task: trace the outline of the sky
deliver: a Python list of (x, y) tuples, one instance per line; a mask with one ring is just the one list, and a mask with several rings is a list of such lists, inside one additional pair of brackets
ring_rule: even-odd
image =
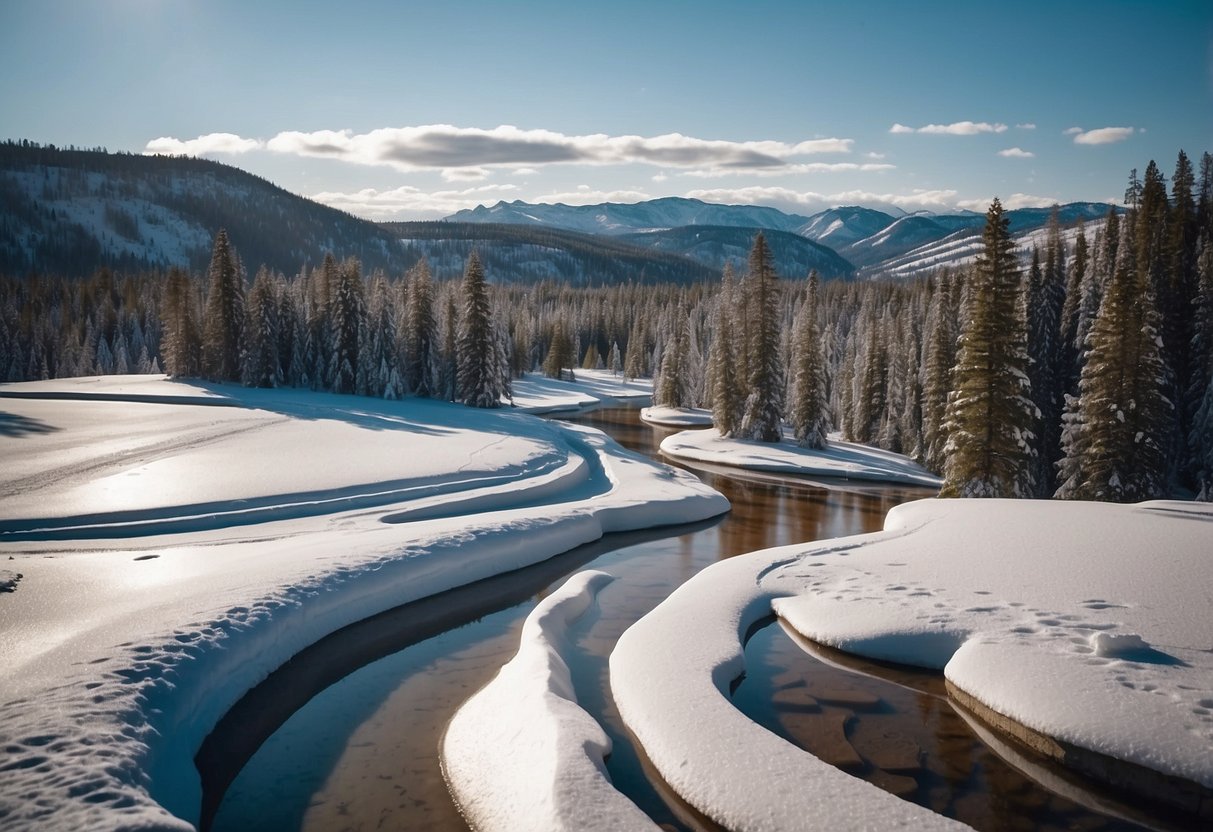
[(1169, 179), (1181, 148), (1194, 160), (1213, 148), (1213, 0), (1055, 2), (661, 2), (356, 2), (184, 0), (1, 0), (0, 5), (0, 137), (130, 152), (189, 153), (236, 165), (292, 191), (371, 219), (431, 219), (497, 200), (581, 204), (680, 196), (733, 204), (762, 204), (805, 215), (840, 204), (930, 211), (983, 210), (994, 195), (1010, 207), (1121, 200), (1130, 170), (1154, 160)]

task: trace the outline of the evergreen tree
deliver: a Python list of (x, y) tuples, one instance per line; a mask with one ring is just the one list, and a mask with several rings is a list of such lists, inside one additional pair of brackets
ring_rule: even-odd
[(766, 442), (779, 442), (782, 436), (784, 377), (779, 348), (779, 288), (770, 250), (763, 234), (759, 231), (751, 250), (744, 294), (747, 298), (745, 306), (749, 316), (749, 337), (748, 350), (749, 388), (741, 429), (744, 437)]
[(681, 408), (689, 406), (687, 368), (689, 345), (686, 314), (675, 314), (673, 323), (674, 335), (663, 354), (661, 368), (657, 381), (654, 399), (655, 405), (674, 408)]
[(413, 395), (428, 397), (434, 394), (436, 384), (432, 374), (435, 363), (435, 353), (437, 329), (434, 313), (434, 294), (428, 261), (423, 258), (407, 275), (407, 315), (404, 330), (405, 383)]
[(201, 340), (194, 302), (194, 295), (189, 278), (181, 269), (173, 268), (169, 272), (165, 287), (165, 298), (163, 306), (164, 320), (164, 337), (161, 343), (165, 370), (171, 377), (197, 377), (201, 370)]
[(956, 333), (951, 298), (955, 281), (949, 273), (939, 278), (933, 293), (927, 320), (927, 340), (923, 371), (923, 386), (924, 463), (930, 470), (938, 472), (943, 470), (947, 437), (944, 427), (946, 408), (956, 354)]
[(1194, 303), (1193, 337), (1191, 343), (1190, 361), (1193, 369), (1187, 395), (1193, 411), (1187, 438), (1189, 453), (1195, 484), (1201, 499), (1213, 501), (1213, 238), (1206, 233), (1202, 237), (1198, 266), (1199, 283)]
[(218, 381), (240, 381), (244, 342), (244, 282), (235, 253), (231, 247), (225, 230), (220, 229), (215, 238), (208, 274), (209, 289), (203, 327), (203, 373), (207, 378)]
[(458, 346), (458, 320), (456, 300), (453, 292), (448, 291), (446, 295), (444, 319), (442, 355), (434, 376), (441, 380), (442, 397), (449, 401), (455, 401), (457, 396)]
[(609, 368), (613, 375), (617, 376), (621, 375), (623, 368), (622, 360), (618, 341), (613, 341), (610, 352), (609, 363)]
[(1037, 441), (1034, 476), (1038, 496), (1047, 497), (1055, 491), (1054, 478), (1055, 464), (1060, 457), (1060, 433), (1064, 394), (1058, 379), (1064, 363), (1061, 347), (1061, 314), (1064, 303), (1064, 279), (1061, 269), (1060, 232), (1055, 208), (1048, 229), (1046, 259), (1042, 269), (1038, 250), (1034, 249), (1025, 295), (1028, 332), (1029, 374), (1033, 399), (1038, 411), (1033, 430)]
[(713, 335), (709, 350), (709, 375), (711, 386), (710, 393), (713, 423), (721, 437), (733, 437), (739, 430), (743, 413), (744, 400), (741, 394), (741, 381), (737, 373), (733, 318), (735, 291), (731, 269), (724, 269), (721, 291), (717, 297), (713, 317)]
[(558, 380), (562, 378), (564, 369), (569, 368), (569, 377), (573, 379), (573, 343), (562, 320), (558, 319), (553, 325), (549, 341), (549, 347), (543, 365), (543, 372), (546, 377)]
[(365, 327), (366, 311), (359, 261), (352, 259), (345, 262), (337, 271), (337, 277), (328, 318), (330, 326), (328, 351), (330, 364), (328, 376), (333, 392), (347, 394), (355, 393), (357, 389), (359, 357)]
[(1164, 495), (1168, 473), (1168, 441), (1173, 409), (1164, 392), (1168, 385), (1168, 372), (1160, 351), (1153, 292), (1145, 270), (1138, 268), (1132, 224), (1127, 222), (1114, 274), (1090, 333), (1088, 353), (1080, 381), (1080, 397), (1075, 408), (1072, 402), (1066, 442), (1067, 457), (1061, 468), (1068, 475), (1056, 494), (1062, 498), (1132, 502)]
[(1064, 395), (1077, 393), (1078, 380), (1081, 369), (1082, 345), (1078, 340), (1079, 322), (1079, 312), (1082, 301), (1083, 288), (1088, 272), (1088, 244), (1084, 226), (1080, 221), (1075, 242), (1073, 263), (1067, 275), (1065, 296), (1061, 318), (1061, 346), (1063, 358), (1063, 370), (1058, 380)]
[(495, 337), (487, 293), (485, 274), (477, 254), (474, 250), (467, 261), (461, 290), (463, 298), (463, 313), (459, 323), (457, 350), (457, 399), (470, 407), (495, 408), (500, 406), (503, 392), (494, 341)]
[(646, 331), (641, 316), (637, 314), (628, 338), (626, 352), (624, 370), (624, 379), (628, 380), (645, 377), (648, 372), (646, 362), (647, 342)]
[(815, 270), (810, 273), (805, 300), (798, 314), (793, 352), (794, 388), (790, 420), (795, 438), (801, 446), (814, 449), (824, 448), (829, 425), (825, 366), (820, 329), (817, 322), (819, 302), (819, 277)]
[(281, 382), (278, 349), (278, 307), (273, 280), (263, 265), (256, 276), (248, 299), (248, 314), (245, 328), (246, 340), (246, 351), (244, 365), (244, 385), (253, 387), (274, 388)]
[(1007, 218), (999, 200), (995, 198), (987, 212), (982, 238), (983, 248), (973, 273), (956, 367), (953, 374), (954, 389), (946, 410), (947, 445), (942, 496), (983, 497), (1024, 497), (1032, 495), (1032, 423), (1036, 416), (1027, 372), (1026, 327), (1018, 297), (1020, 285), (1019, 272)]

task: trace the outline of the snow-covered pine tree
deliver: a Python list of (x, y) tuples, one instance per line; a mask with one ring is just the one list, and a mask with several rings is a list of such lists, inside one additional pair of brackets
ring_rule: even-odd
[(945, 426), (947, 440), (942, 497), (1029, 497), (1035, 492), (1032, 476), (1033, 443), (1032, 424), (1036, 417), (1027, 370), (1026, 325), (1019, 300), (1020, 283), (1019, 270), (1007, 218), (997, 197), (987, 211), (981, 251), (973, 271), (951, 394), (946, 411)]
[(1059, 262), (1062, 257), (1059, 225), (1055, 207), (1048, 228), (1045, 263), (1041, 266), (1039, 249), (1034, 248), (1025, 293), (1028, 338), (1029, 374), (1033, 399), (1038, 412), (1033, 428), (1036, 440), (1033, 478), (1036, 483), (1036, 496), (1047, 497), (1055, 491), (1054, 476), (1056, 462), (1060, 457), (1060, 440), (1061, 418), (1064, 403), (1063, 392), (1057, 378), (1062, 366), (1060, 335), (1061, 310), (1064, 303), (1064, 284)]
[(366, 328), (366, 341), (360, 354), (360, 379), (365, 386), (365, 394), (392, 399), (399, 399), (403, 390), (398, 364), (396, 320), (398, 316), (386, 276), (382, 271), (376, 271), (372, 278)]
[(406, 316), (403, 335), (405, 364), (405, 381), (410, 392), (415, 396), (428, 397), (434, 394), (436, 385), (432, 372), (435, 363), (434, 356), (437, 340), (437, 328), (434, 311), (434, 292), (428, 261), (423, 257), (406, 275), (407, 287)]
[(617, 376), (621, 375), (623, 368), (620, 350), (618, 340), (612, 342), (609, 360), (609, 368), (613, 375)]
[(1078, 380), (1081, 368), (1082, 344), (1078, 343), (1079, 311), (1082, 302), (1083, 288), (1089, 269), (1088, 243), (1084, 225), (1080, 220), (1075, 238), (1073, 263), (1067, 274), (1065, 296), (1061, 316), (1061, 342), (1062, 368), (1058, 381), (1063, 394), (1076, 395)]
[(957, 282), (952, 272), (945, 272), (938, 277), (931, 297), (926, 326), (927, 340), (923, 362), (923, 427), (924, 463), (930, 470), (938, 472), (943, 470), (947, 437), (944, 428), (945, 415), (953, 368), (956, 356), (956, 334), (955, 319), (952, 313), (952, 297)]
[(806, 296), (797, 316), (792, 356), (794, 388), (790, 419), (795, 438), (802, 447), (817, 449), (824, 448), (829, 427), (825, 364), (818, 318), (819, 298), (819, 276), (814, 269), (809, 275)]
[(169, 270), (165, 288), (165, 297), (162, 305), (164, 334), (161, 344), (165, 370), (171, 377), (197, 377), (201, 371), (201, 340), (194, 302), (194, 293), (188, 275), (177, 267)]
[(543, 363), (543, 372), (546, 377), (559, 380), (563, 377), (563, 372), (567, 367), (571, 378), (573, 374), (573, 355), (574, 349), (572, 340), (562, 319), (558, 318), (553, 324), (549, 340), (548, 350)]
[(208, 273), (209, 292), (204, 316), (202, 353), (203, 373), (209, 379), (220, 381), (240, 381), (244, 345), (243, 332), (245, 312), (244, 279), (225, 230), (220, 229), (215, 238)]
[(647, 339), (646, 330), (641, 315), (637, 314), (630, 331), (626, 348), (624, 371), (624, 379), (628, 380), (645, 377), (648, 373), (646, 360), (647, 350)]
[(350, 258), (337, 271), (337, 280), (334, 286), (329, 318), (329, 351), (330, 369), (328, 374), (333, 392), (347, 394), (356, 393), (359, 357), (365, 327), (366, 311), (359, 261)]
[(280, 369), (278, 353), (278, 306), (273, 279), (264, 266), (259, 269), (249, 294), (245, 332), (246, 347), (244, 364), (243, 381), (246, 386), (266, 388), (277, 387), (280, 381)]
[(688, 393), (687, 363), (689, 346), (688, 321), (685, 313), (676, 312), (672, 318), (673, 336), (664, 352), (654, 397), (654, 403), (659, 406), (681, 408), (689, 406)]
[(748, 390), (741, 430), (744, 437), (766, 442), (779, 442), (782, 438), (784, 376), (779, 347), (780, 334), (779, 327), (780, 314), (778, 281), (771, 252), (763, 234), (758, 232), (750, 254), (745, 293), (747, 299), (745, 306), (749, 316), (748, 366), (749, 370)]
[(712, 317), (712, 339), (710, 344), (707, 375), (711, 383), (710, 395), (713, 423), (721, 437), (732, 437), (739, 431), (743, 410), (742, 381), (737, 374), (737, 351), (734, 344), (734, 315), (736, 287), (734, 283), (732, 270), (726, 266), (723, 276), (721, 290), (717, 295)]
[(443, 348), (440, 355), (435, 358), (433, 376), (438, 381), (441, 398), (455, 402), (457, 394), (458, 342), (458, 314), (455, 293), (448, 288), (445, 292), (443, 338)]
[(1190, 355), (1192, 370), (1187, 399), (1193, 406), (1193, 413), (1188, 433), (1188, 456), (1191, 462), (1196, 488), (1202, 500), (1213, 501), (1213, 237), (1207, 231), (1202, 234), (1198, 259), (1198, 287), (1194, 301), (1193, 330)]
[(459, 322), (457, 349), (457, 399), (466, 405), (483, 408), (495, 408), (501, 405), (502, 387), (494, 342), (495, 336), (488, 297), (484, 271), (477, 253), (473, 250), (467, 262), (461, 288), (463, 312)]
[(1146, 271), (1137, 267), (1133, 223), (1127, 222), (1118, 249), (1117, 264), (1089, 336), (1087, 358), (1082, 371), (1076, 417), (1072, 414), (1066, 426), (1067, 457), (1060, 467), (1068, 476), (1055, 495), (1062, 498), (1130, 502), (1154, 498), (1165, 494), (1168, 481), (1168, 442), (1173, 423), (1173, 408), (1164, 391), (1169, 387), (1168, 370), (1161, 354), (1153, 292)]

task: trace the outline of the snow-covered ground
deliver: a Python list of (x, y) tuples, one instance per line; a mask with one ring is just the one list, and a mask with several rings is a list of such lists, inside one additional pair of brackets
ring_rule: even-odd
[[(435, 592), (542, 560), (609, 532), (703, 519), (727, 509), (727, 501), (692, 477), (628, 453), (598, 431), (540, 420), (511, 410), (483, 411), (423, 400), (392, 402), (291, 390), (268, 391), (175, 382), (159, 377), (107, 377), (0, 386), (5, 431), (0, 436), (0, 555), (7, 571), (24, 577), (0, 598), (0, 745), (4, 750), (0, 828), (187, 828), (197, 819), (201, 794), (192, 756), (218, 719), (249, 689), (296, 652), (346, 624)], [(553, 405), (569, 393), (552, 388)]]
[(513, 402), (516, 407), (530, 413), (547, 413), (586, 410), (593, 407), (627, 405), (641, 406), (651, 401), (652, 379), (626, 379), (607, 370), (593, 370), (577, 369), (573, 381), (557, 381), (533, 372), (513, 382)]
[(773, 612), (812, 640), (868, 657), (943, 669), (950, 683), (997, 713), (1065, 743), (1213, 788), (1213, 506), (1161, 501), (1128, 506), (1055, 501), (923, 500), (893, 508), (880, 533), (774, 549), (723, 561), (701, 572), (625, 633), (611, 657), (611, 686), (622, 716), (664, 778), (687, 801), (730, 829), (797, 829), (807, 816), (825, 828), (939, 827), (944, 820), (843, 774), (760, 728), (729, 704), (729, 684), (744, 671), (743, 638), (751, 626)]
[(825, 449), (813, 450), (800, 447), (788, 432), (781, 443), (769, 443), (731, 438), (723, 439), (715, 428), (704, 430), (688, 430), (666, 437), (659, 447), (665, 456), (684, 461), (727, 465), (759, 471), (903, 484), (937, 488), (942, 484), (940, 479), (905, 456), (887, 451), (832, 438)]
[(642, 409), (640, 415), (641, 420), (651, 424), (672, 427), (709, 427), (713, 424), (712, 413), (708, 410), (697, 408), (675, 408), (663, 406), (650, 406)]
[(560, 830), (656, 830), (656, 826), (634, 803), (614, 789), (605, 771), (605, 758), (611, 751), (611, 741), (600, 725), (578, 705), (566, 659), (569, 648), (567, 630), (590, 607), (599, 589), (612, 580), (610, 574), (587, 570), (570, 578), (562, 587), (539, 603), (524, 623), (519, 650), (492, 681), (464, 704), (448, 726), (442, 749), (444, 775), (463, 814), (479, 832), (527, 829)]

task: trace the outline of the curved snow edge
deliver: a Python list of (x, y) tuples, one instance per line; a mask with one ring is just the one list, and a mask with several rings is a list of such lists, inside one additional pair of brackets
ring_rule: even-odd
[(444, 777), (463, 815), (474, 829), (491, 832), (528, 828), (554, 830), (617, 829), (656, 829), (651, 820), (633, 803), (613, 787), (605, 770), (605, 758), (611, 751), (611, 741), (600, 725), (578, 705), (566, 657), (573, 648), (568, 642), (568, 628), (591, 607), (599, 590), (614, 579), (607, 573), (591, 570), (578, 573), (534, 608), (523, 625), (518, 652), (493, 679), (460, 708), (446, 730), (441, 749)]
[(810, 450), (798, 446), (785, 429), (783, 442), (770, 443), (732, 438), (721, 438), (714, 427), (704, 429), (686, 430), (666, 437), (660, 444), (660, 453), (673, 459), (688, 462), (710, 463), (755, 471), (871, 482), (879, 482), (938, 488), (942, 485), (942, 480), (903, 455), (868, 446), (831, 439), (824, 450)]
[[(690, 475), (660, 466), (626, 451), (601, 432), (578, 426), (554, 425), (573, 434), (569, 444), (591, 448), (613, 487), (589, 499), (552, 506), (545, 516), (530, 508), (475, 515), (466, 525), (426, 539), (405, 541), (395, 553), (367, 561), (339, 562), (305, 583), (279, 587), (253, 605), (233, 607), (217, 620), (184, 622), (173, 632), (141, 638), (141, 645), (163, 645), (155, 662), (148, 661), (149, 646), (124, 647), (108, 667), (127, 682), (120, 691), (103, 697), (79, 684), (48, 691), (33, 719), (18, 719), (29, 710), (26, 700), (0, 704), (0, 739), (12, 767), (0, 806), (0, 828), (22, 828), (34, 825), (91, 829), (191, 829), (197, 821), (201, 802), (200, 780), (192, 757), (218, 721), (246, 693), (291, 656), (341, 628), (394, 607), (506, 571), (537, 563), (611, 533), (703, 520), (728, 510), (728, 500)], [(84, 783), (88, 787), (81, 797), (71, 789)]]
[[(687, 802), (730, 830), (772, 832), (803, 827), (808, 817), (820, 829), (887, 828), (903, 827), (925, 830), (951, 830), (968, 828), (855, 778), (805, 752), (750, 720), (734, 707), (728, 696), (729, 684), (744, 672), (744, 637), (751, 626), (771, 614), (772, 593), (759, 586), (764, 575), (795, 559), (785, 551), (769, 550), (720, 561), (700, 572), (624, 633), (610, 657), (611, 689), (622, 717), (666, 782)], [(821, 555), (852, 546), (819, 546)], [(694, 622), (694, 638), (687, 638), (688, 622)]]

